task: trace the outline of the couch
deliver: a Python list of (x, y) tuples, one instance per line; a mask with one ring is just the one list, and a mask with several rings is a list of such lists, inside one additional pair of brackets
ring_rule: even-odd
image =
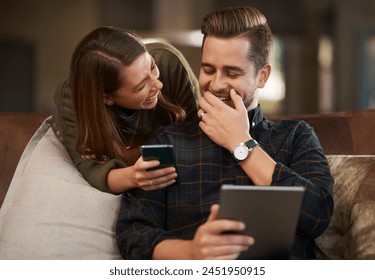
[[(115, 239), (115, 225), (121, 196), (101, 192), (89, 186), (74, 166), (59, 139), (59, 133), (52, 117), (44, 114), (8, 113), (0, 113), (0, 236), (0, 259), (120, 259)], [(333, 189), (335, 207), (331, 222), (325, 233), (316, 239), (317, 249), (317, 257), (321, 259), (375, 259), (375, 129), (375, 109), (318, 114), (278, 116), (271, 119), (287, 118), (304, 120), (314, 127), (327, 156), (335, 182)]]

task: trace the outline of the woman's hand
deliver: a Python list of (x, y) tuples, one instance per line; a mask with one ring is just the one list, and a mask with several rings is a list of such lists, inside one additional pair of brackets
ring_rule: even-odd
[(149, 191), (163, 188), (172, 184), (176, 181), (175, 179), (177, 176), (176, 169), (173, 167), (168, 167), (159, 169), (151, 170), (147, 170), (156, 167), (161, 163), (156, 160), (144, 161), (141, 156), (134, 165), (133, 168), (134, 172), (133, 177), (134, 177), (135, 187), (138, 187), (146, 191)]
[(89, 149), (85, 150), (81, 155), (81, 158), (85, 160), (89, 160), (98, 161), (104, 162), (109, 160), (109, 157), (108, 157), (104, 155), (102, 157), (100, 160), (98, 160), (95, 154)]

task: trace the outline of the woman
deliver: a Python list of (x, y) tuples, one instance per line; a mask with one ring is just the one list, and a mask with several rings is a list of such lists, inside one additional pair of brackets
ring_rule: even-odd
[(63, 142), (74, 163), (87, 181), (94, 187), (100, 190), (115, 193), (120, 193), (136, 187), (148, 190), (158, 189), (173, 184), (177, 175), (173, 167), (150, 171), (144, 170), (159, 165), (157, 161), (143, 161), (139, 151), (139, 145), (145, 143), (149, 135), (160, 126), (196, 118), (199, 89), (195, 76), (181, 53), (168, 44), (154, 43), (145, 47), (140, 38), (132, 32), (123, 29), (111, 27), (101, 27), (88, 34), (77, 46), (72, 57), (70, 73), (70, 83), (65, 81), (59, 85), (55, 93), (55, 101), (58, 111), (56, 119), (60, 129)]

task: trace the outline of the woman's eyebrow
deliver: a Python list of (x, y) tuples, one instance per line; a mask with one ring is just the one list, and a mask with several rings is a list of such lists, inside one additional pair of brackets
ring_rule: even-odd
[[(141, 85), (149, 80), (150, 80), (150, 76), (148, 74), (148, 76), (144, 78), (138, 83), (133, 87), (133, 90), (137, 90)], [(151, 56), (151, 60), (150, 67), (151, 68), (155, 65), (156, 65), (155, 61)]]

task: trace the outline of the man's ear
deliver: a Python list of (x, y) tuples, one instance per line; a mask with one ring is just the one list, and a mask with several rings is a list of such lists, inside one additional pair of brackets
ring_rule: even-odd
[(107, 94), (103, 94), (103, 98), (104, 104), (108, 106), (112, 106), (114, 103)]
[(263, 88), (265, 85), (270, 75), (271, 71), (271, 66), (270, 64), (266, 64), (260, 69), (259, 74), (258, 88)]

